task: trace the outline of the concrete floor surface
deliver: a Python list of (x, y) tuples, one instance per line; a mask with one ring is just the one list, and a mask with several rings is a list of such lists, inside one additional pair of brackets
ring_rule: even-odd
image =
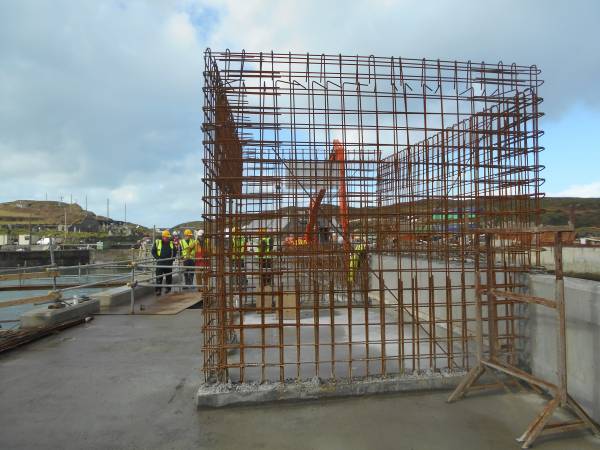
[[(200, 310), (188, 310), (174, 316), (102, 316), (87, 324), (73, 328), (0, 356), (0, 448), (13, 449), (317, 449), (335, 450), (410, 449), (519, 449), (515, 439), (540, 409), (543, 400), (535, 394), (480, 394), (451, 405), (445, 403), (448, 392), (434, 392), (354, 398), (287, 404), (276, 404), (205, 411), (195, 411), (194, 396), (201, 379), (201, 341), (200, 334), (201, 314)], [(575, 433), (558, 439), (544, 438), (535, 447), (541, 449), (600, 449), (600, 442), (588, 433)]]

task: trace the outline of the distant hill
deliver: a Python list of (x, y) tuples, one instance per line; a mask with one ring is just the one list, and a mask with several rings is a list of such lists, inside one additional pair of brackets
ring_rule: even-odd
[(204, 225), (204, 221), (191, 221), (187, 222), (181, 223), (172, 227), (172, 229), (177, 229), (177, 230), (189, 228), (195, 230), (202, 229)]
[(36, 225), (56, 225), (64, 223), (65, 210), (67, 213), (68, 221), (78, 222), (84, 219), (88, 213), (76, 204), (70, 204), (54, 201), (45, 201), (19, 200), (14, 202), (0, 203), (0, 225), (29, 225), (29, 223)]
[[(544, 210), (541, 218), (542, 224), (549, 225), (558, 225), (567, 224), (572, 210), (574, 215), (575, 222), (575, 226), (578, 232), (586, 234), (589, 233), (600, 235), (600, 198), (551, 197), (547, 197), (542, 200), (542, 207)], [(176, 229), (187, 228), (198, 229), (203, 227), (203, 221), (191, 221), (179, 224), (173, 227)], [(335, 213), (336, 206), (323, 204), (320, 209), (326, 214), (331, 213)], [(282, 209), (281, 213), (293, 214), (307, 208), (300, 208), (290, 207)], [(357, 214), (358, 211), (351, 207), (350, 214)], [(241, 220), (242, 223), (249, 221), (251, 217), (246, 220)]]
[(548, 225), (559, 225), (568, 223), (572, 208), (574, 215), (575, 228), (580, 232), (591, 232), (600, 233), (600, 198), (551, 197), (547, 197), (542, 200), (542, 208), (545, 210), (542, 215), (542, 223)]
[(66, 221), (69, 228), (76, 228), (80, 231), (96, 231), (101, 228), (108, 229), (115, 226), (125, 226), (133, 228), (146, 228), (130, 222), (126, 223), (95, 214), (93, 212), (84, 210), (81, 206), (75, 203), (71, 204), (57, 201), (18, 200), (10, 202), (0, 203), (0, 228), (7, 228), (14, 229), (31, 227), (42, 229), (55, 229), (60, 225), (64, 225), (66, 212)]

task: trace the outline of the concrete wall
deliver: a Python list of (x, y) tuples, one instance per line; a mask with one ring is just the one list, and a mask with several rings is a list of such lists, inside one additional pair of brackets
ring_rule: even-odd
[[(0, 268), (12, 268), (20, 266), (22, 267), (26, 265), (30, 267), (35, 266), (47, 265), (51, 263), (50, 251), (24, 251), (20, 252), (14, 251), (0, 251)], [(71, 265), (84, 264), (88, 264), (90, 255), (88, 250), (63, 250), (54, 252), (56, 264), (63, 266)]]
[[(596, 421), (600, 421), (600, 282), (566, 277), (565, 288), (567, 329), (568, 386), (573, 397), (580, 402)], [(531, 368), (534, 375), (557, 382), (556, 361), (557, 325), (556, 312), (542, 306), (534, 305), (530, 307), (530, 317), (528, 330), (531, 340)], [(531, 295), (554, 299), (554, 276), (533, 274), (529, 276), (529, 290)]]
[[(400, 280), (404, 291), (403, 305), (405, 306), (405, 319), (409, 320), (408, 311), (413, 311), (412, 300), (413, 294), (419, 306), (418, 311), (418, 319), (428, 321), (430, 317), (430, 310), (426, 307), (429, 303), (429, 297), (430, 273), (432, 278), (430, 284), (434, 287), (433, 296), (434, 302), (443, 305), (433, 308), (438, 327), (446, 328), (445, 322), (448, 316), (448, 309), (445, 304), (452, 304), (451, 316), (453, 321), (465, 318), (472, 320), (466, 324), (468, 336), (474, 337), (476, 326), (474, 320), (476, 312), (474, 305), (468, 305), (463, 310), (462, 301), (463, 297), (466, 302), (474, 303), (475, 299), (475, 274), (472, 262), (465, 262), (463, 273), (461, 263), (455, 261), (445, 262), (438, 260), (434, 260), (429, 263), (425, 257), (416, 259), (411, 262), (411, 258), (403, 257), (399, 259), (395, 256), (373, 254), (371, 260), (370, 289), (378, 289), (380, 272), (384, 281), (384, 300), (386, 304), (396, 305), (400, 294), (398, 288)], [(452, 331), (456, 336), (461, 335), (461, 322), (454, 322)], [(486, 284), (486, 277), (484, 272), (481, 276), (481, 283)], [(499, 331), (503, 333), (504, 321), (499, 326)], [(487, 315), (484, 307), (482, 316), (486, 319)], [(451, 271), (446, 279), (446, 267)], [(370, 292), (371, 296), (377, 297), (377, 292)], [(484, 322), (484, 333), (486, 332), (487, 322)], [(499, 276), (497, 282), (502, 281)], [(397, 271), (400, 266), (401, 272)], [(521, 304), (516, 307), (521, 308)]]
[[(570, 393), (580, 402), (596, 421), (600, 421), (600, 282), (566, 277), (565, 284), (567, 327), (568, 380)], [(522, 310), (517, 314), (528, 316), (529, 321), (517, 321), (518, 333), (530, 336), (528, 347), (523, 349), (522, 364), (525, 368), (531, 368), (533, 374), (556, 383), (556, 361), (557, 327), (556, 312), (542, 306), (532, 305), (518, 305)], [(471, 288), (461, 292), (461, 272), (452, 272), (449, 280), (445, 280), (445, 272), (434, 271), (445, 268), (445, 264), (435, 261), (432, 265), (433, 285), (439, 287), (450, 286), (452, 303), (457, 303), (463, 294), (468, 301), (473, 299), (474, 293)], [(393, 269), (389, 272), (382, 272), (385, 284), (389, 290), (385, 292), (385, 303), (395, 304), (398, 293), (398, 273), (394, 271), (398, 266), (397, 258), (383, 255), (381, 259), (374, 257), (370, 264), (376, 274), (381, 261), (382, 269)], [(554, 299), (554, 275), (530, 274), (525, 276), (523, 282), (530, 295)], [(401, 273), (400, 277), (405, 289), (410, 289), (411, 282), (420, 287), (428, 287), (428, 271), (415, 273), (408, 271)], [(592, 267), (574, 261), (577, 251), (584, 250), (586, 259), (590, 253), (600, 258), (600, 249), (592, 248), (568, 248), (574, 251), (569, 254), (574, 264), (579, 264), (589, 272)], [(425, 305), (429, 302), (427, 290), (419, 290), (418, 295), (418, 304)], [(435, 308), (436, 320), (443, 321), (446, 317), (446, 308)], [(436, 301), (445, 301), (446, 289), (435, 290), (434, 297)], [(470, 268), (464, 275), (466, 286), (474, 283), (474, 275)], [(454, 305), (452, 313), (453, 319), (459, 318), (463, 315), (460, 306)], [(375, 274), (371, 274), (371, 289), (377, 288), (379, 280)], [(404, 303), (410, 308), (411, 302), (411, 291), (405, 291)], [(420, 308), (421, 319), (428, 319), (428, 308)], [(406, 268), (410, 268), (410, 259), (402, 258), (400, 264)], [(469, 318), (475, 317), (473, 307), (468, 307), (466, 313)], [(427, 261), (417, 261), (418, 268), (422, 269), (427, 267)], [(474, 325), (472, 321), (468, 327), (468, 332), (474, 332)], [(449, 263), (456, 270), (459, 266), (455, 263)], [(600, 273), (600, 260), (596, 269)], [(456, 334), (460, 329), (453, 329)], [(485, 283), (484, 276), (481, 283)]]
[[(600, 276), (600, 246), (596, 247), (563, 247), (563, 265), (565, 273), (584, 275), (593, 275)], [(540, 255), (541, 259), (541, 265), (545, 267), (549, 270), (554, 270), (554, 255), (553, 248), (544, 248)]]
[(132, 255), (137, 258), (138, 256), (139, 250), (135, 249), (116, 249), (100, 250), (90, 249), (90, 264), (99, 263), (119, 261), (131, 260)]

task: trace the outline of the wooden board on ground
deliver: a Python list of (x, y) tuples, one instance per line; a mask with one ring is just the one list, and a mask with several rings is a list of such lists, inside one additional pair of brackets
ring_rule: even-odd
[(143, 300), (140, 303), (144, 305), (144, 309), (140, 311), (138, 307), (135, 312), (137, 314), (158, 314), (171, 315), (176, 314), (192, 306), (201, 300), (201, 293), (196, 291), (183, 291), (185, 292), (172, 293), (158, 297), (156, 297), (156, 301), (145, 306)]
[(267, 312), (271, 312), (273, 303), (274, 297), (272, 293), (272, 286), (265, 286), (262, 291), (257, 292), (255, 298), (256, 296), (256, 309), (263, 309)]
[[(153, 295), (144, 296), (140, 298), (136, 298), (134, 307), (135, 315), (175, 315), (199, 302), (202, 294), (196, 291), (184, 291), (182, 292), (171, 293), (157, 297)], [(100, 313), (101, 315), (126, 314), (130, 313), (130, 305), (123, 305), (117, 307), (103, 308)]]
[(296, 303), (296, 293), (285, 293), (283, 296), (283, 320), (292, 320), (296, 319), (297, 304)]

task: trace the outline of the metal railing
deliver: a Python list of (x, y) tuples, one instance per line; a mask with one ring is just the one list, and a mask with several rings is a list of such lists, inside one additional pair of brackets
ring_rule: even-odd
[[(24, 280), (51, 280), (52, 289), (44, 295), (39, 295), (0, 302), (0, 309), (19, 305), (32, 304), (38, 306), (44, 304), (67, 301), (64, 294), (76, 290), (110, 286), (120, 286), (130, 288), (131, 294), (130, 313), (134, 315), (135, 295), (136, 287), (147, 287), (173, 289), (203, 289), (207, 287), (205, 282), (198, 284), (194, 282), (190, 283), (173, 282), (173, 278), (180, 278), (187, 272), (191, 272), (193, 277), (198, 280), (197, 274), (200, 269), (196, 266), (187, 266), (182, 264), (179, 258), (162, 259), (156, 260), (152, 258), (145, 257), (135, 260), (126, 260), (87, 264), (81, 264), (66, 266), (48, 265), (24, 267), (0, 271), (0, 281), (7, 281), (18, 280), (20, 284), (0, 286), (6, 290), (10, 288), (17, 290), (24, 289)], [(64, 287), (60, 285), (58, 279), (70, 281), (73, 283)], [(120, 273), (106, 273), (107, 270), (120, 270)], [(104, 270), (100, 273), (93, 273), (93, 270)], [(28, 284), (28, 288), (37, 287), (33, 284)], [(90, 277), (100, 277), (90, 282)], [(167, 269), (158, 273), (157, 269)], [(165, 283), (158, 282), (159, 277)], [(203, 282), (207, 278), (202, 276)]]

